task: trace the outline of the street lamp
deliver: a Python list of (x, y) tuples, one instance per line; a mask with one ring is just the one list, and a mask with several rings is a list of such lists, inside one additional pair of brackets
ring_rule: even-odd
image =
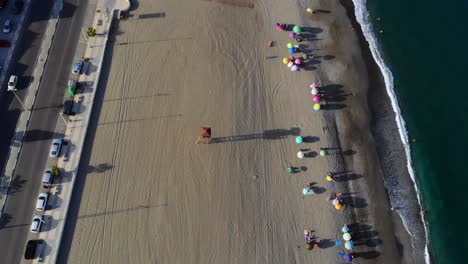
[(16, 93), (17, 89), (16, 88), (10, 89), (12, 88), (9, 88), (6, 90), (12, 92), (22, 106), (26, 111), (30, 111), (29, 110), (21, 100)]
[(64, 117), (62, 112), (59, 112), (59, 115), (64, 123), (65, 123), (66, 127), (68, 127), (68, 122)]

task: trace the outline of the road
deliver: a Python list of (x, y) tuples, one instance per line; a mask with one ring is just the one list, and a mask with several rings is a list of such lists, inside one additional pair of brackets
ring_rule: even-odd
[[(34, 211), (34, 204), (40, 189), (41, 176), (46, 164), (51, 140), (53, 138), (58, 116), (66, 89), (66, 85), (69, 78), (72, 61), (80, 40), (81, 30), (88, 4), (87, 0), (64, 1), (60, 20), (51, 49), (30, 121), (12, 185), (5, 209), (0, 232), (0, 253), (3, 263), (20, 263), (24, 250), (24, 246), (29, 235), (29, 227)], [(12, 71), (21, 76), (31, 76), (52, 6), (53, 1), (34, 1), (26, 28), (16, 61)], [(1, 131), (2, 140), (0, 144), (0, 161), (4, 164), (21, 106), (10, 94), (3, 100), (0, 118), (2, 122), (2, 128), (9, 128)], [(24, 97), (31, 78), (21, 77), (19, 81), (19, 96)]]

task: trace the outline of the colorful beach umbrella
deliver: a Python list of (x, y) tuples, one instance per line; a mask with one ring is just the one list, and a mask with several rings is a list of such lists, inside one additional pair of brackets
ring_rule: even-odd
[(329, 181), (328, 186), (331, 188), (335, 187), (335, 183), (334, 182), (330, 182)]
[(355, 245), (353, 241), (350, 240), (345, 243), (345, 248), (349, 250), (353, 250), (355, 247)]
[(293, 62), (292, 62), (290, 62), (286, 65), (290, 68), (295, 65), (294, 64)]
[(318, 103), (314, 104), (313, 109), (316, 111), (320, 110), (320, 104), (316, 104)]
[(288, 58), (283, 58), (283, 61), (282, 59), (283, 64), (288, 64), (289, 62)]
[(309, 188), (303, 188), (303, 194), (305, 195), (309, 195), (313, 194), (313, 191)]
[(299, 151), (298, 153), (297, 151), (297, 157), (301, 159), (304, 158), (305, 155), (303, 151)]
[(303, 137), (299, 136), (297, 136), (295, 140), (297, 144), (303, 143)]
[(343, 238), (346, 242), (347, 241), (351, 240), (351, 234), (349, 233), (345, 233), (343, 234)]
[(349, 232), (349, 228), (346, 226), (342, 226), (344, 227), (340, 230), (344, 233), (348, 233)]
[(335, 199), (332, 200), (332, 204), (335, 206), (339, 204), (340, 204), (339, 200), (335, 198)]
[(287, 43), (287, 48), (289, 49), (294, 47), (292, 43)]
[(318, 89), (314, 88), (311, 89), (311, 94), (313, 95), (317, 95), (318, 93)]
[(310, 85), (310, 88), (319, 88), (317, 84), (314, 82)]
[(296, 66), (297, 65), (301, 65), (302, 63), (301, 59), (297, 58), (295, 61)]
[(346, 262), (351, 263), (353, 259), (353, 256), (350, 254), (345, 254), (343, 257)]
[(307, 13), (312, 14), (313, 13), (313, 9), (311, 8), (307, 8), (306, 11)]
[(302, 29), (300, 26), (296, 25), (293, 27), (293, 32), (297, 33), (301, 33)]
[(283, 29), (281, 26), (281, 25), (277, 26), (276, 27), (277, 32), (278, 31), (282, 31)]
[(305, 248), (308, 250), (312, 250), (313, 249), (313, 245), (310, 243), (306, 243)]
[(295, 65), (294, 65), (291, 67), (291, 71), (299, 71), (299, 66)]
[(313, 97), (313, 101), (316, 103), (320, 103), (321, 98), (319, 97), (321, 96), (315, 95)]
[(335, 204), (335, 208), (337, 211), (341, 211), (339, 210), (343, 209), (343, 205), (341, 204), (337, 204), (336, 206)]
[(294, 38), (296, 37), (296, 33), (294, 32), (290, 32), (289, 37)]
[(342, 244), (343, 243), (339, 240), (335, 242), (335, 246), (341, 246)]
[(288, 48), (288, 52), (291, 54), (294, 54), (295, 53), (295, 49), (293, 46), (292, 48)]
[(325, 151), (327, 150), (321, 149), (319, 153), (320, 155), (320, 156), (324, 157), (327, 156), (328, 153)]

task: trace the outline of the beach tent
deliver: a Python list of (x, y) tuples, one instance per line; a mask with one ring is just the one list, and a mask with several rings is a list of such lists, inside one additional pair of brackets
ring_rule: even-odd
[(297, 33), (301, 33), (302, 29), (300, 26), (296, 25), (293, 27), (293, 32)]
[(297, 144), (303, 143), (303, 137), (299, 136), (297, 136), (295, 140)]
[(345, 248), (349, 250), (353, 250), (355, 247), (355, 245), (353, 241), (350, 240), (345, 243)]
[(347, 241), (351, 240), (351, 234), (349, 233), (345, 233), (343, 234), (343, 238), (346, 242)]

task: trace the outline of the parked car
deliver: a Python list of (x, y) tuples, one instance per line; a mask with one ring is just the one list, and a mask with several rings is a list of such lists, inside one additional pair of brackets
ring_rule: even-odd
[(42, 225), (44, 222), (44, 216), (40, 215), (35, 215), (33, 218), (31, 225), (30, 230), (32, 233), (39, 233), (41, 230)]
[(47, 202), (49, 197), (49, 194), (45, 192), (39, 194), (36, 204), (36, 210), (41, 211), (45, 211), (47, 206)]
[(68, 85), (68, 93), (70, 96), (74, 96), (76, 94), (76, 90), (77, 82), (74, 80), (69, 80)]
[(83, 63), (83, 61), (81, 60), (76, 60), (73, 62), (72, 73), (75, 74), (80, 74), (81, 72), (82, 67)]
[(63, 139), (54, 139), (52, 143), (52, 145), (50, 151), (50, 157), (55, 158), (59, 156), (60, 154), (61, 149), (63, 141)]
[(18, 76), (15, 75), (11, 75), (8, 82), (8, 91), (17, 91), (17, 88), (16, 88), (18, 80)]
[(11, 31), (11, 21), (10, 19), (6, 19), (3, 26), (3, 32), (6, 33), (10, 33)]
[(24, 2), (21, 0), (15, 0), (15, 2), (14, 2), (12, 7), (11, 8), (11, 13), (16, 15), (20, 14), (24, 5)]
[(68, 115), (72, 116), (75, 115), (75, 112), (73, 112), (73, 100), (66, 100), (64, 103), (63, 109), (63, 113), (64, 115)]
[(44, 188), (47, 188), (51, 186), (53, 180), (53, 176), (52, 173), (51, 168), (47, 168), (44, 173), (43, 175), (42, 182)]
[(3, 48), (7, 48), (11, 47), (11, 42), (8, 40), (0, 39), (0, 47)]
[(43, 243), (44, 243), (44, 240), (40, 239), (35, 239), (37, 240), (29, 240), (26, 245), (24, 256), (25, 259), (27, 260), (34, 259), (36, 254), (36, 251), (37, 247)]

